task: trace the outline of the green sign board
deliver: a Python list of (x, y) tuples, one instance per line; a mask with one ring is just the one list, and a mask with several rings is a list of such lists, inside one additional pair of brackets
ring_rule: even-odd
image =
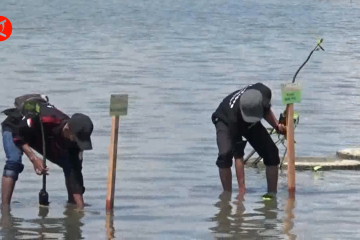
[(298, 83), (290, 83), (286, 84), (281, 84), (282, 102), (283, 105), (291, 104), (296, 103), (300, 103), (301, 101), (301, 90), (302, 92), (301, 85)]
[(110, 100), (110, 116), (122, 116), (127, 115), (128, 103), (128, 95), (126, 94), (112, 94)]

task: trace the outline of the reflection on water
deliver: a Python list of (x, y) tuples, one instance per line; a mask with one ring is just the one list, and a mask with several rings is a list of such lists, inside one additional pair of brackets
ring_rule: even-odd
[(219, 208), (219, 212), (212, 218), (209, 219), (212, 221), (217, 222), (217, 226), (209, 229), (218, 234), (215, 235), (217, 236), (224, 237), (231, 233), (231, 226), (232, 226), (230, 217), (231, 217), (233, 207), (232, 206), (230, 202), (231, 200), (231, 194), (226, 192), (223, 192), (219, 197), (220, 200), (215, 204), (215, 207)]
[(106, 224), (107, 238), (108, 240), (110, 239), (114, 239), (115, 237), (115, 232), (113, 218), (114, 220), (114, 212), (112, 211), (108, 211), (106, 214)]
[(283, 229), (279, 228), (282, 222), (278, 215), (279, 214), (278, 203), (278, 199), (276, 198), (270, 201), (260, 201), (256, 203), (260, 206), (253, 209), (254, 213), (248, 213), (246, 212), (244, 196), (237, 196), (235, 201), (232, 204), (232, 193), (223, 192), (219, 197), (219, 201), (215, 205), (218, 210), (214, 217), (210, 218), (210, 221), (215, 222), (217, 226), (209, 228), (214, 234), (215, 237), (221, 239), (227, 238), (238, 239), (262, 239), (266, 238), (277, 239), (281, 239), (280, 236), (284, 233), (291, 239), (295, 239), (296, 235), (290, 233), (293, 227), (292, 217), (294, 219), (293, 211), (295, 204), (295, 198), (288, 198), (285, 208), (286, 216), (284, 220), (284, 225)]
[(65, 208), (64, 217), (60, 218), (48, 218), (49, 212), (49, 208), (39, 206), (38, 218), (30, 219), (24, 219), (12, 216), (11, 209), (7, 208), (1, 210), (1, 236), (5, 239), (32, 239), (36, 238), (45, 239), (49, 238), (54, 239), (83, 239), (81, 228), (83, 224), (81, 220), (84, 216), (84, 211), (78, 211), (70, 207)]
[(287, 236), (289, 240), (291, 240), (296, 239), (296, 235), (291, 233), (292, 228), (293, 230), (294, 224), (293, 218), (294, 220), (295, 216), (293, 211), (295, 207), (295, 197), (291, 196), (289, 196), (286, 202), (285, 209), (284, 209), (286, 214), (284, 219), (283, 226), (283, 231)]

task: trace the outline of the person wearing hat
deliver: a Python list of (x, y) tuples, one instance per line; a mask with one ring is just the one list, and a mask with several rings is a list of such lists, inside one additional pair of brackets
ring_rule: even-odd
[(247, 141), (254, 149), (263, 159), (266, 169), (267, 188), (268, 192), (276, 194), (277, 190), (278, 174), (278, 164), (280, 163), (279, 152), (277, 147), (270, 136), (267, 130), (261, 123), (261, 119), (264, 119), (281, 134), (285, 134), (286, 128), (284, 125), (278, 123), (277, 119), (271, 109), (271, 102), (272, 94), (270, 88), (261, 83), (255, 83), (233, 92), (224, 98), (213, 114), (211, 118), (216, 130), (216, 137), (218, 149), (218, 155), (216, 163), (219, 169), (220, 178), (224, 191), (232, 192), (232, 173), (231, 169), (234, 157), (235, 161), (235, 168), (239, 189), (239, 193), (245, 193), (246, 189), (245, 184), (244, 166), (243, 161), (244, 151)]
[(75, 113), (70, 117), (49, 103), (40, 103), (40, 109), (41, 115), (36, 117), (32, 116), (22, 116), (16, 109), (11, 111), (3, 111), (7, 115), (6, 119), (2, 122), (2, 134), (3, 146), (6, 157), (2, 180), (2, 206), (10, 204), (16, 181), (18, 180), (19, 174), (23, 171), (24, 167), (22, 160), (23, 152), (27, 156), (34, 167), (35, 172), (39, 175), (48, 174), (48, 167), (44, 168), (42, 159), (38, 157), (32, 149), (43, 155), (42, 134), (40, 121), (43, 123), (44, 130), (46, 153), (46, 158), (63, 169), (68, 195), (68, 202), (76, 204), (80, 208), (84, 207), (83, 195), (85, 191), (82, 172), (82, 157), (83, 151), (92, 149), (91, 135), (93, 130), (93, 124), (89, 116), (81, 113)]

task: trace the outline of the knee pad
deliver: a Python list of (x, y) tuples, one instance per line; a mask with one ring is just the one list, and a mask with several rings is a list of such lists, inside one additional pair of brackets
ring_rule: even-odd
[(219, 155), (217, 159), (216, 164), (218, 167), (219, 168), (231, 168), (233, 163), (232, 158), (233, 160), (233, 155), (232, 151), (230, 151), (224, 154), (219, 154)]
[(23, 172), (24, 166), (22, 163), (12, 162), (7, 161), (4, 167), (3, 176), (7, 177), (11, 177), (12, 178), (16, 181), (18, 180), (18, 175)]
[(271, 151), (264, 157), (263, 161), (265, 166), (276, 166), (280, 164), (279, 150), (275, 145), (275, 148), (271, 149)]

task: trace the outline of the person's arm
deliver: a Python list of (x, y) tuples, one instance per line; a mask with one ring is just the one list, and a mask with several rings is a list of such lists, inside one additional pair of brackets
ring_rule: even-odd
[(35, 123), (34, 125), (35, 120), (32, 118), (23, 118), (19, 123), (16, 129), (13, 133), (13, 139), (15, 143), (19, 146), (21, 146), (25, 154), (29, 159), (31, 161), (33, 161), (36, 157), (35, 153), (34, 152), (30, 147), (27, 140), (33, 136), (34, 136), (35, 128)]
[(30, 161), (34, 161), (36, 158), (37, 157), (34, 152), (27, 143), (24, 143), (22, 146), (22, 148), (25, 154), (29, 159)]
[(37, 157), (35, 153), (31, 148), (28, 143), (28, 140), (36, 136), (37, 132), (38, 130), (39, 132), (39, 124), (35, 124), (38, 120), (35, 118), (23, 118), (19, 123), (17, 127), (13, 132), (13, 140), (16, 144), (22, 148), (25, 154), (31, 162), (33, 164), (34, 168), (36, 174), (41, 175), (49, 170), (49, 168), (43, 166), (43, 160), (38, 157)]
[(270, 108), (269, 110), (265, 116), (264, 119), (275, 129), (277, 133), (284, 134), (285, 136), (286, 132), (286, 126), (284, 125), (279, 123), (272, 110)]
[(278, 125), (278, 121), (273, 112), (270, 108), (265, 115), (264, 118), (274, 129), (276, 129)]
[[(239, 194), (244, 194), (246, 191), (245, 177), (244, 162), (244, 158), (235, 158), (235, 168), (238, 185), (239, 190)], [(238, 132), (237, 133), (235, 136), (233, 136), (235, 140), (231, 141), (233, 142), (233, 145), (237, 151), (244, 151), (245, 145), (246, 143), (247, 142), (242, 140), (242, 134)]]
[(83, 151), (82, 151), (76, 147), (76, 148), (73, 147), (69, 149), (69, 153), (70, 159), (69, 157), (71, 167), (70, 172), (71, 173), (67, 174), (66, 181), (66, 185), (68, 192), (68, 202), (71, 203), (76, 204), (79, 209), (83, 209), (85, 204), (84, 203), (83, 195), (85, 191), (82, 172)]
[(239, 192), (240, 194), (245, 193), (246, 189), (245, 178), (245, 174), (244, 165), (245, 165), (243, 161), (245, 159), (241, 158), (243, 159), (235, 159), (235, 167), (237, 180), (238, 184)]

